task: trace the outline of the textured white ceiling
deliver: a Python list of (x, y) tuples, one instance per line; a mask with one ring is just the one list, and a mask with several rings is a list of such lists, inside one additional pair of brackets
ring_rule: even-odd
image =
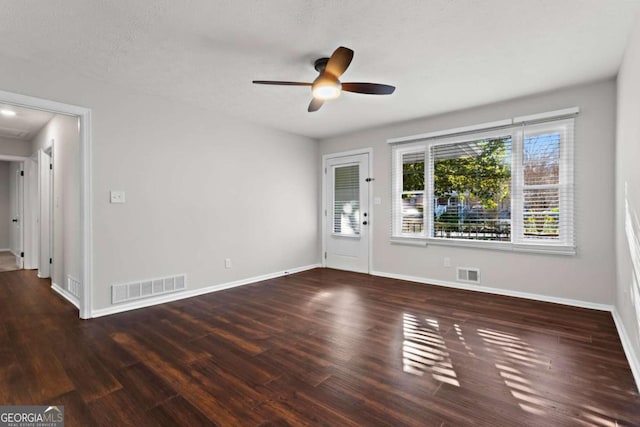
[[(314, 137), (324, 137), (368, 127), (479, 105), (616, 75), (640, 0), (388, 0), (384, 1), (218, 0), (67, 0), (27, 1), (14, 0), (3, 2), (0, 17), (0, 53), (25, 58), (39, 64), (55, 63), (92, 77), (227, 113), (284, 130)], [(397, 85), (396, 93), (390, 96), (371, 96), (346, 93), (314, 114), (305, 111), (311, 97), (309, 88), (260, 86), (250, 84), (252, 79), (274, 79), (311, 81), (317, 76), (312, 64), (316, 58), (329, 55), (339, 44), (355, 49), (354, 59), (342, 81), (368, 81)]]
[(0, 114), (0, 138), (12, 139), (16, 139), (24, 141), (31, 141), (44, 126), (53, 118), (54, 114), (42, 111), (23, 108), (2, 104), (0, 104), (0, 110), (5, 109), (15, 112), (17, 115), (8, 117)]

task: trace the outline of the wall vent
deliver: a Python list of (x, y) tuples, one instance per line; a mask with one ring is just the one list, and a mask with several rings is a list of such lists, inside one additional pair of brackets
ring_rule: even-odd
[(186, 274), (181, 275), (150, 279), (122, 284), (112, 285), (112, 304), (116, 304), (134, 300), (142, 299), (169, 293), (179, 292), (187, 288)]
[(77, 298), (80, 298), (80, 281), (76, 279), (69, 275), (67, 278), (67, 283), (66, 290), (71, 294)]
[(457, 267), (457, 281), (478, 284), (480, 283), (480, 273), (479, 269), (475, 268)]

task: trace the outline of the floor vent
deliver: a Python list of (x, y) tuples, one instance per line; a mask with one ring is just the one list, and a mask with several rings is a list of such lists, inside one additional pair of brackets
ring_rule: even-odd
[(69, 275), (67, 278), (67, 284), (66, 289), (69, 293), (78, 298), (80, 297), (80, 281), (76, 279)]
[(115, 304), (169, 293), (178, 292), (186, 289), (186, 274), (175, 276), (151, 279), (123, 284), (112, 285), (112, 304)]
[(473, 268), (457, 267), (457, 281), (479, 284), (480, 282), (480, 272), (478, 268)]

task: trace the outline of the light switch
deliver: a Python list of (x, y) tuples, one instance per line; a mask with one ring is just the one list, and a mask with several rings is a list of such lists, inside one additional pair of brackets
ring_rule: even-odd
[(122, 191), (111, 190), (110, 193), (110, 203), (119, 203), (121, 204), (125, 203), (125, 193), (126, 192)]

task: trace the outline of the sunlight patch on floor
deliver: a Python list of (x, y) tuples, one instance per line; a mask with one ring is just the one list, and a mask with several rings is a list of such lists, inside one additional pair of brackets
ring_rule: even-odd
[[(455, 323), (449, 333), (450, 339), (455, 339), (453, 333), (468, 355), (475, 357), (474, 351), (481, 355), (481, 359), (487, 357), (491, 358), (502, 382), (521, 410), (535, 416), (553, 416), (556, 409), (552, 399), (536, 388), (536, 376), (528, 377), (526, 372), (537, 372), (550, 366), (551, 359), (538, 349), (529, 344), (526, 340), (514, 334), (488, 328), (480, 328), (473, 330), (464, 329), (464, 325)], [(461, 381), (456, 371), (439, 323), (430, 317), (422, 319), (410, 314), (403, 313), (403, 371), (412, 375), (421, 376), (429, 375), (441, 383), (461, 387)], [(567, 402), (572, 408), (572, 420), (579, 425), (602, 427), (617, 426), (616, 420), (594, 407), (587, 405), (575, 406)], [(469, 342), (475, 342), (472, 337), (479, 337), (482, 343), (470, 345)]]
[(438, 381), (459, 387), (460, 385), (444, 340), (440, 333), (438, 321), (430, 318), (420, 319), (410, 314), (404, 313), (403, 318), (403, 344), (402, 348), (403, 358), (403, 372), (422, 377), (426, 372)]
[(537, 415), (545, 415), (548, 403), (536, 389), (531, 380), (527, 379), (521, 370), (515, 366), (524, 366), (535, 370), (548, 367), (550, 362), (547, 358), (541, 356), (539, 352), (518, 336), (486, 328), (481, 328), (476, 331), (484, 342), (486, 351), (492, 354), (495, 360), (495, 365), (504, 383), (508, 388), (510, 393), (517, 401), (520, 408), (526, 412)]

